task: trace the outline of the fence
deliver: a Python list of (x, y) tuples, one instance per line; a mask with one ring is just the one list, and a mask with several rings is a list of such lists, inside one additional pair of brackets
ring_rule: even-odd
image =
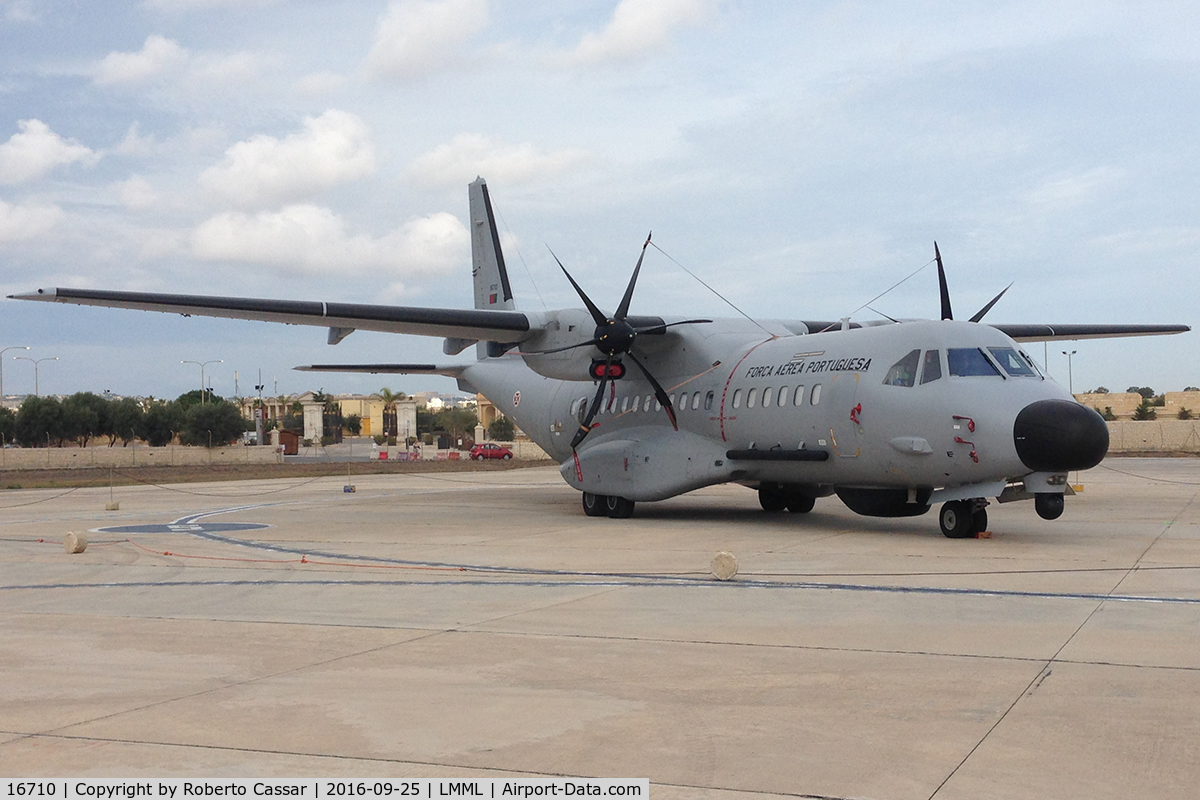
[(237, 445), (215, 448), (175, 445), (161, 447), (136, 446), (122, 447), (4, 448), (0, 450), (0, 470), (61, 469), (160, 466), (192, 466), (282, 463), (282, 455), (271, 446), (255, 447)]

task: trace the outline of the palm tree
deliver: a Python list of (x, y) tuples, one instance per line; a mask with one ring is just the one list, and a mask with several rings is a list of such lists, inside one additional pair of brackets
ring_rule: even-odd
[(407, 398), (403, 392), (393, 392), (389, 387), (383, 387), (374, 396), (383, 402), (383, 434), (392, 437), (398, 436), (397, 401)]

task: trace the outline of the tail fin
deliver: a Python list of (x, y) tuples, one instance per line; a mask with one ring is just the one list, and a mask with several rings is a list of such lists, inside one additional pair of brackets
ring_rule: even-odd
[(469, 206), (472, 248), (472, 271), (476, 309), (513, 310), (515, 306), (488, 192), (486, 182), (480, 177), (469, 185)]

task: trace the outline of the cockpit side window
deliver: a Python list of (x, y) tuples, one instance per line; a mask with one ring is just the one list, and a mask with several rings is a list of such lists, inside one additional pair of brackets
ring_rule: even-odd
[(1014, 348), (1004, 347), (989, 347), (988, 349), (1006, 372), (1012, 377), (1037, 377), (1036, 372)]
[(948, 362), (950, 375), (963, 377), (980, 376), (999, 376), (1000, 374), (979, 348), (949, 348), (948, 353)]
[(942, 371), (939, 351), (935, 350), (925, 351), (924, 358), (923, 370), (920, 382), (922, 385), (942, 378)]
[(920, 349), (910, 352), (891, 367), (884, 380), (885, 385), (912, 387), (915, 381), (917, 369), (920, 357)]

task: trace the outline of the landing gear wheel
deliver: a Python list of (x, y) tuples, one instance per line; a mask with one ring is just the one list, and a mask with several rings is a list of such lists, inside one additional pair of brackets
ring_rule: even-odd
[(760, 504), (764, 511), (771, 512), (778, 512), (784, 510), (787, 506), (788, 499), (786, 495), (776, 489), (761, 487), (758, 491)]
[(968, 502), (960, 501), (950, 501), (943, 504), (939, 514), (939, 522), (942, 532), (946, 537), (955, 539), (966, 538), (974, 535), (974, 515)]
[(588, 492), (583, 492), (582, 499), (583, 510), (587, 516), (592, 517), (606, 516), (608, 512), (606, 506), (607, 497), (602, 495), (598, 495)]
[(616, 519), (624, 519), (629, 518), (633, 515), (634, 507), (634, 502), (621, 497), (611, 496), (605, 497), (605, 507), (608, 517)]
[(1053, 493), (1039, 493), (1035, 495), (1035, 510), (1040, 517), (1047, 520), (1053, 520), (1058, 518), (1063, 513), (1064, 507), (1064, 495)]
[(786, 506), (789, 512), (796, 513), (806, 513), (812, 510), (815, 504), (815, 498), (804, 495), (793, 494), (787, 497)]
[(987, 513), (985, 509), (978, 509), (972, 516), (972, 535), (978, 534), (987, 530), (988, 518)]

